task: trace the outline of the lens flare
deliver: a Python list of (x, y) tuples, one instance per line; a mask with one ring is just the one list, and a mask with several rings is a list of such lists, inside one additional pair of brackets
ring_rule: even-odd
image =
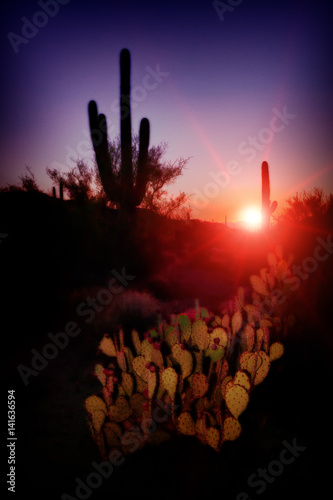
[(262, 216), (261, 211), (259, 208), (255, 207), (249, 207), (245, 209), (244, 209), (243, 213), (242, 220), (244, 220), (247, 229), (252, 230), (259, 230), (261, 226)]

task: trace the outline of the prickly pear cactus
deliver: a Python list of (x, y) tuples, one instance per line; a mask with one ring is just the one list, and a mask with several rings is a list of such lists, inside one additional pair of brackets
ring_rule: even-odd
[[(99, 352), (104, 359), (95, 364), (95, 374), (101, 385), (100, 393), (86, 398), (85, 407), (92, 435), (102, 455), (106, 457), (112, 448), (118, 448), (125, 454), (146, 445), (155, 445), (177, 434), (195, 437), (218, 452), (225, 441), (232, 441), (238, 438), (242, 431), (241, 422), (243, 412), (247, 409), (253, 390), (268, 377), (271, 364), (282, 357), (285, 348), (278, 339), (279, 333), (291, 323), (275, 310), (272, 314), (262, 311), (260, 298), (266, 301), (273, 289), (285, 290), (283, 279), (289, 272), (288, 264), (279, 253), (268, 255), (269, 267), (250, 279), (253, 289), (253, 303), (246, 303), (244, 288), (239, 288), (235, 299), (229, 301), (225, 309), (216, 314), (210, 313), (196, 302), (195, 317), (182, 314), (171, 317), (170, 321), (160, 320), (155, 329), (143, 333), (136, 330), (131, 331), (128, 346), (123, 330), (111, 335), (104, 335), (99, 344)], [(135, 439), (139, 440), (136, 446), (132, 446)]]

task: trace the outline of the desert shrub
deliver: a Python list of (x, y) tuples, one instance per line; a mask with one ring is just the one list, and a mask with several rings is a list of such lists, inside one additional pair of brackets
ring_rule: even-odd
[(299, 194), (297, 193), (285, 201), (287, 206), (286, 206), (282, 213), (280, 218), (282, 221), (295, 222), (302, 222), (312, 220), (316, 222), (330, 214), (332, 217), (333, 203), (333, 194), (325, 195), (324, 190), (320, 188), (316, 187), (311, 190), (305, 190)]
[(11, 192), (16, 191), (39, 192), (40, 190), (39, 186), (38, 186), (36, 178), (30, 167), (26, 165), (26, 172), (19, 176), (20, 184), (9, 184), (0, 187), (0, 192)]

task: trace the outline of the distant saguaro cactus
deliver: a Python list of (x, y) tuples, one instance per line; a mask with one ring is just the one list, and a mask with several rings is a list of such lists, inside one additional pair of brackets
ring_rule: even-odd
[(60, 200), (63, 200), (63, 181), (64, 180), (60, 179), (59, 184), (59, 192)]
[[(63, 200), (63, 182), (62, 178), (60, 178), (59, 183), (59, 196), (60, 200)], [(57, 199), (56, 189), (54, 185), (52, 189), (53, 198), (56, 199)]]
[(115, 170), (115, 166), (112, 163), (108, 147), (106, 116), (98, 113), (96, 101), (90, 101), (88, 107), (91, 136), (101, 180), (105, 192), (110, 201), (116, 204), (121, 211), (128, 213), (133, 213), (135, 209), (142, 201), (145, 194), (148, 180), (148, 157), (149, 135), (149, 122), (147, 118), (143, 118), (140, 123), (139, 140), (139, 151), (136, 177), (134, 180), (134, 172), (132, 156), (131, 119), (130, 98), (130, 52), (126, 49), (122, 49), (120, 56), (120, 72), (121, 76), (120, 95), (120, 101), (121, 117), (120, 121), (121, 155), (121, 164), (119, 176)]
[(262, 229), (266, 230), (270, 228), (270, 222), (271, 214), (276, 210), (277, 206), (277, 202), (275, 200), (271, 205), (270, 198), (270, 188), (269, 169), (268, 164), (265, 160), (262, 164)]

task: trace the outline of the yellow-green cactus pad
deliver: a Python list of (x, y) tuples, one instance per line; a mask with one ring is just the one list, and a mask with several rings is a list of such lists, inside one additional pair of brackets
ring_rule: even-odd
[(105, 386), (106, 382), (106, 374), (104, 373), (104, 369), (103, 365), (99, 364), (96, 364), (95, 367), (95, 375), (103, 386)]
[(121, 351), (118, 351), (117, 354), (117, 363), (119, 367), (120, 367), (122, 371), (126, 372), (127, 370), (127, 366), (125, 352)]
[(208, 390), (209, 386), (209, 384), (207, 378), (204, 374), (196, 374), (198, 373), (194, 374), (192, 379), (191, 386), (193, 393), (194, 398), (200, 398), (204, 396)]
[(180, 314), (178, 317), (178, 324), (180, 329), (181, 335), (181, 340), (186, 342), (190, 340), (191, 334), (191, 322), (189, 318), (186, 314)]
[(91, 413), (91, 422), (95, 433), (98, 434), (101, 430), (106, 418), (106, 415), (104, 411), (100, 410), (96, 410)]
[(254, 348), (256, 337), (254, 328), (251, 325), (247, 324), (244, 329), (242, 336), (244, 338), (246, 347), (245, 346), (245, 350), (250, 351)]
[(225, 398), (227, 406), (232, 415), (237, 419), (241, 415), (248, 405), (249, 401), (249, 397), (248, 393), (245, 388), (241, 386), (233, 383), (230, 387), (228, 383), (225, 393)]
[(205, 350), (207, 349), (209, 345), (210, 337), (208, 332), (208, 328), (206, 324), (203, 320), (199, 319), (192, 324), (192, 338), (194, 342), (198, 346), (200, 350)]
[(203, 436), (207, 435), (206, 434), (207, 427), (206, 426), (206, 418), (204, 414), (201, 414), (197, 419), (195, 425), (196, 430), (196, 434), (200, 434)]
[(254, 291), (260, 294), (260, 295), (269, 296), (269, 292), (266, 284), (263, 279), (259, 276), (255, 275), (250, 276), (250, 282)]
[(189, 412), (184, 412), (179, 415), (178, 420), (177, 427), (180, 432), (185, 435), (191, 435), (191, 436), (196, 434), (196, 429), (194, 421)]
[(179, 341), (179, 337), (177, 327), (173, 325), (171, 325), (166, 327), (164, 336), (165, 340), (170, 347), (176, 343), (180, 342)]
[(151, 357), (154, 349), (152, 344), (147, 342), (146, 339), (142, 342), (141, 355), (145, 357), (146, 361), (147, 362), (148, 362), (152, 361)]
[(212, 323), (212, 326), (216, 327), (217, 326), (222, 326), (222, 319), (221, 317), (216, 315), (215, 317), (214, 315), (214, 319)]
[(133, 361), (134, 357), (132, 352), (130, 348), (126, 347), (124, 348), (124, 352), (128, 369), (128, 371), (133, 372)]
[(164, 360), (162, 354), (160, 350), (153, 346), (154, 347), (151, 354), (151, 362), (155, 364), (161, 370), (165, 369), (164, 368)]
[(257, 385), (263, 381), (266, 377), (269, 371), (270, 365), (270, 359), (268, 355), (263, 351), (259, 351), (252, 353), (243, 353), (240, 359), (241, 368), (247, 371), (251, 376), (254, 385)]
[(233, 417), (231, 416), (230, 416), (225, 419), (223, 426), (223, 440), (226, 441), (233, 441), (237, 439), (240, 436), (241, 432), (241, 425), (239, 421)]
[(221, 324), (223, 328), (229, 328), (230, 324), (230, 318), (228, 314), (225, 314), (222, 319)]
[(273, 267), (275, 267), (277, 264), (277, 259), (276, 255), (272, 252), (269, 252), (267, 256), (267, 260), (269, 265)]
[(174, 400), (178, 381), (178, 376), (175, 370), (171, 367), (169, 367), (164, 370), (161, 374), (161, 378), (163, 385), (168, 393), (171, 399)]
[(109, 406), (109, 412), (110, 420), (117, 423), (122, 422), (127, 419), (131, 416), (133, 412), (127, 400), (124, 396), (118, 396), (114, 405)]
[(259, 351), (258, 355), (261, 359), (261, 362), (258, 368), (257, 368), (254, 380), (254, 385), (257, 385), (263, 381), (266, 377), (269, 371), (270, 367), (270, 359), (268, 355), (263, 351)]
[(210, 341), (209, 348), (205, 351), (205, 355), (210, 357), (213, 362), (218, 362), (224, 357), (228, 343), (228, 335), (226, 331), (220, 327), (216, 327), (210, 335)]
[(156, 372), (152, 372), (149, 370), (147, 374), (148, 390), (148, 395), (149, 399), (152, 399), (154, 394), (157, 382), (157, 379)]
[(144, 356), (137, 356), (133, 361), (133, 366), (134, 372), (144, 381), (148, 380), (147, 379), (147, 370), (146, 365), (147, 361)]
[(242, 370), (238, 370), (235, 375), (233, 380), (234, 384), (236, 384), (240, 385), (246, 389), (248, 391), (250, 390), (251, 386), (250, 378), (246, 372)]
[[(249, 370), (248, 364), (251, 357), (254, 353), (253, 353), (246, 351), (242, 353), (239, 360), (241, 369), (244, 370), (248, 371), (251, 375), (251, 373)], [(256, 357), (253, 359), (257, 359)]]
[(269, 357), (271, 362), (280, 358), (281, 358), (284, 353), (284, 348), (283, 344), (279, 342), (275, 342), (270, 346), (269, 353)]
[(243, 321), (241, 311), (238, 311), (233, 314), (231, 322), (232, 326), (232, 331), (235, 336), (240, 329), (241, 329)]
[(92, 414), (94, 412), (100, 410), (107, 414), (107, 407), (104, 401), (99, 397), (95, 395), (93, 395), (88, 397), (85, 401), (85, 407), (88, 413)]
[(256, 330), (256, 337), (255, 350), (259, 351), (261, 349), (264, 336), (264, 332), (262, 328), (260, 328)]
[(272, 327), (273, 325), (273, 324), (271, 320), (267, 318), (263, 318), (260, 322), (260, 328), (265, 329), (267, 327)]
[(192, 372), (193, 368), (193, 358), (191, 353), (185, 348), (182, 348), (185, 346), (178, 344), (174, 344), (172, 348), (172, 354), (176, 362), (180, 364), (183, 379), (184, 379), (189, 376)]
[(142, 393), (146, 388), (147, 390), (148, 386), (146, 379), (145, 381), (140, 377), (136, 374), (135, 373), (136, 388), (136, 392), (140, 392)]
[(225, 398), (225, 392), (228, 385), (233, 379), (231, 375), (227, 375), (223, 380), (221, 384), (221, 393), (223, 398)]
[(206, 441), (208, 445), (212, 447), (215, 451), (219, 452), (220, 448), (220, 433), (216, 427), (209, 427), (206, 431)]
[(118, 395), (126, 396), (126, 392), (125, 391), (121, 385), (118, 385)]
[(289, 266), (287, 261), (283, 259), (281, 259), (279, 263), (277, 265), (275, 269), (275, 274), (276, 278), (280, 281), (284, 279), (288, 271)]
[(104, 335), (104, 336), (100, 342), (99, 347), (100, 350), (105, 354), (111, 357), (116, 357), (116, 351), (114, 343), (110, 337), (106, 335)]
[(211, 344), (210, 344), (209, 348), (205, 350), (205, 356), (209, 356), (211, 359), (211, 361), (215, 363), (219, 361), (224, 357), (225, 353), (225, 349), (213, 343)]
[(244, 306), (244, 310), (246, 311), (247, 315), (248, 322), (249, 324), (253, 324), (257, 321), (260, 321), (261, 317), (260, 311), (259, 311), (258, 307), (252, 304), (248, 304)]
[[(220, 327), (216, 327), (218, 328), (214, 328), (214, 329), (210, 335), (210, 342), (216, 342), (219, 347), (226, 348), (228, 344), (228, 335), (226, 331), (222, 328)], [(218, 339), (218, 343), (217, 341), (216, 339)]]
[(121, 385), (124, 390), (126, 395), (129, 397), (131, 396), (133, 392), (134, 382), (132, 375), (128, 373), (123, 372), (122, 375), (122, 380)]

